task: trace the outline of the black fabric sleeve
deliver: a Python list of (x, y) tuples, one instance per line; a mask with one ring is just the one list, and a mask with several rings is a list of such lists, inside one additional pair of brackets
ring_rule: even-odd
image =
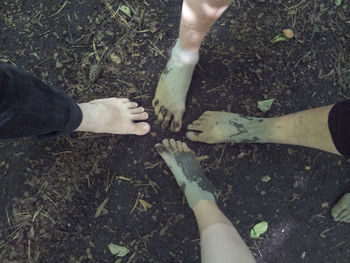
[(76, 103), (60, 89), (52, 86), (47, 85), (31, 74), (20, 70), (5, 63), (0, 63), (0, 139), (9, 139), (30, 136), (38, 136), (43, 137), (57, 135), (69, 134), (79, 126), (82, 120), (82, 112)]
[(339, 153), (346, 157), (350, 157), (350, 100), (340, 102), (334, 105), (330, 111), (328, 118), (328, 124), (331, 135), (335, 146)]

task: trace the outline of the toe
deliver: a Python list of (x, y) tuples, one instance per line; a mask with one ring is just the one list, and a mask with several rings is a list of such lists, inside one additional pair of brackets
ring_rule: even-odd
[(346, 218), (345, 216), (342, 222), (350, 223), (350, 213), (347, 213), (347, 214)]
[(343, 222), (344, 220), (347, 216), (347, 214), (345, 210), (338, 211), (338, 213), (335, 217), (334, 215), (334, 220), (338, 222)]
[(161, 105), (160, 110), (158, 114), (158, 121), (162, 122), (163, 121), (165, 116), (167, 112), (167, 110), (163, 105), (162, 107)]
[(170, 145), (173, 150), (173, 151), (178, 152), (177, 145), (176, 141), (174, 139), (170, 139)]
[(142, 112), (144, 113), (135, 114), (131, 115), (131, 119), (135, 121), (136, 120), (144, 120), (148, 119), (148, 113), (146, 112)]
[(152, 104), (152, 105), (154, 108), (159, 104), (159, 100), (158, 99), (153, 99)]
[(336, 204), (331, 210), (331, 214), (334, 218), (334, 219), (338, 218), (342, 210), (340, 208), (339, 210)]
[(147, 134), (150, 130), (150, 125), (148, 123), (144, 122), (140, 122), (138, 123), (134, 123), (134, 132), (135, 134), (140, 136), (143, 135)]
[(182, 142), (182, 147), (184, 152), (190, 152), (191, 151), (187, 145), (186, 143)]
[(197, 142), (197, 141), (201, 141), (201, 134), (203, 133), (199, 132), (188, 132), (187, 131), (186, 136), (189, 140)]
[(144, 108), (142, 107), (137, 107), (139, 108), (130, 109), (130, 112), (133, 114), (138, 114), (144, 112)]
[(155, 110), (155, 114), (157, 117), (159, 113), (161, 108), (159, 105), (154, 108)]
[(163, 121), (161, 126), (162, 128), (163, 129), (169, 128), (168, 127), (172, 116), (170, 112), (168, 111)]
[(192, 124), (195, 125), (199, 125), (203, 122), (200, 120), (195, 120), (195, 122), (194, 120)]
[(205, 117), (209, 117), (211, 115), (212, 111), (205, 111), (200, 117), (200, 118)]
[(127, 98), (120, 98), (120, 100), (119, 98), (120, 102), (125, 103), (127, 103), (131, 101)]
[(171, 123), (171, 131), (176, 132), (180, 131), (180, 130), (182, 126), (182, 120), (183, 112), (185, 111), (181, 111), (175, 114), (173, 119)]
[(179, 152), (183, 152), (184, 151), (183, 148), (183, 143), (180, 141), (176, 141), (177, 147)]
[(171, 150), (170, 143), (168, 139), (164, 139), (162, 142), (166, 149), (169, 151)]
[(126, 103), (128, 108), (131, 109), (137, 108), (138, 106), (139, 105), (135, 102), (128, 102)]
[(200, 125), (189, 124), (187, 127), (188, 130), (203, 131), (203, 127)]
[(163, 153), (167, 152), (167, 151), (163, 144), (159, 143), (158, 142), (155, 146), (155, 148), (158, 153), (158, 154), (162, 155)]

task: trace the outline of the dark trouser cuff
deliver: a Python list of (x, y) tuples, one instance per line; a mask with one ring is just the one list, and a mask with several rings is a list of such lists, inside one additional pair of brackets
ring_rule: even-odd
[(5, 139), (9, 139), (30, 136), (48, 136), (68, 134), (75, 130), (80, 124), (82, 120), (82, 113), (79, 107), (72, 98), (66, 95), (63, 90), (46, 84), (31, 74), (20, 70), (7, 64), (0, 62), (0, 138)]
[(350, 157), (350, 100), (340, 102), (334, 105), (331, 110), (328, 117), (328, 124), (331, 135), (335, 146), (339, 153), (346, 157)]

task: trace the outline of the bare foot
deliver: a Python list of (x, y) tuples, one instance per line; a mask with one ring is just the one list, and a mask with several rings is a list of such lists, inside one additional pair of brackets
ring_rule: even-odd
[(350, 223), (350, 193), (347, 193), (342, 197), (332, 209), (331, 211), (331, 215), (332, 215), (335, 221), (339, 222), (343, 222)]
[(82, 111), (83, 115), (82, 121), (80, 125), (75, 131), (85, 131), (98, 133), (127, 134), (144, 135), (150, 131), (150, 125), (145, 122), (134, 122), (136, 121), (148, 119), (148, 114), (144, 112), (144, 108), (138, 106), (137, 102), (131, 102), (126, 98), (110, 98), (106, 99), (100, 99), (91, 101), (87, 103), (78, 104), (78, 105)]
[(155, 147), (157, 151), (161, 156), (172, 172), (176, 180), (186, 197), (188, 204), (192, 209), (199, 201), (208, 200), (215, 203), (214, 188), (204, 173), (197, 161), (193, 152), (188, 148), (186, 144), (180, 141), (176, 141), (173, 139), (165, 139), (162, 144), (156, 144)]
[(202, 142), (211, 144), (228, 142), (241, 143), (262, 143), (267, 142), (266, 137), (268, 133), (267, 130), (269, 119), (246, 117), (233, 113), (213, 111), (207, 111), (202, 114), (200, 118), (188, 126), (188, 130), (190, 130), (186, 135), (189, 140)]
[(176, 44), (172, 50), (170, 58), (166, 66), (161, 75), (152, 104), (155, 110), (155, 113), (163, 129), (170, 127), (171, 131), (178, 132), (182, 126), (182, 117), (185, 110), (185, 105), (186, 97), (192, 77), (193, 71), (195, 66), (198, 61), (198, 52), (187, 51), (181, 47), (177, 40)]

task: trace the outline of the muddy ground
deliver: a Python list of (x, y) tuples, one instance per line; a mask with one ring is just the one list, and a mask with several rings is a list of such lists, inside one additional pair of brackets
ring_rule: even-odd
[[(164, 138), (185, 139), (185, 129), (176, 134), (161, 130), (156, 124), (151, 104), (158, 78), (166, 62), (169, 48), (177, 37), (181, 5), (181, 1), (159, 0), (132, 0), (126, 1), (78, 0), (64, 1), (4, 0), (0, 6), (0, 59), (32, 72), (48, 83), (62, 88), (79, 102), (98, 98), (126, 96), (144, 106), (151, 115), (152, 132), (144, 137), (102, 135), (79, 133), (57, 138), (42, 139), (32, 138), (0, 142), (0, 262), (200, 262), (199, 237), (195, 220), (170, 172), (152, 146)], [(339, 7), (329, 0), (252, 1), (236, 1), (214, 27), (204, 42), (187, 101), (187, 109), (184, 119), (185, 126), (196, 119), (206, 110), (225, 110), (258, 117), (271, 117), (337, 102), (350, 97), (350, 5), (344, 0)], [(187, 142), (199, 157), (208, 176), (218, 190), (220, 207), (237, 228), (259, 262), (277, 263), (318, 262), (348, 263), (350, 259), (350, 225), (333, 222), (329, 210), (343, 194), (350, 191), (350, 167), (344, 158), (316, 150), (286, 145), (231, 144), (209, 145)], [(268, 232), (259, 240), (249, 239), (251, 226), (261, 221), (269, 222)], [(286, 27), (295, 31), (295, 38), (272, 45), (271, 40)], [(120, 260), (107, 249), (110, 242), (126, 247), (131, 251)], [(255, 106), (258, 100), (276, 98), (271, 110), (264, 114)], [(89, 81), (89, 70), (99, 59), (102, 72), (96, 82)], [(118, 9), (119, 4), (127, 5), (131, 10), (131, 18)], [(266, 183), (260, 179), (267, 175), (272, 179)], [(100, 57), (107, 46), (106, 57)]]

